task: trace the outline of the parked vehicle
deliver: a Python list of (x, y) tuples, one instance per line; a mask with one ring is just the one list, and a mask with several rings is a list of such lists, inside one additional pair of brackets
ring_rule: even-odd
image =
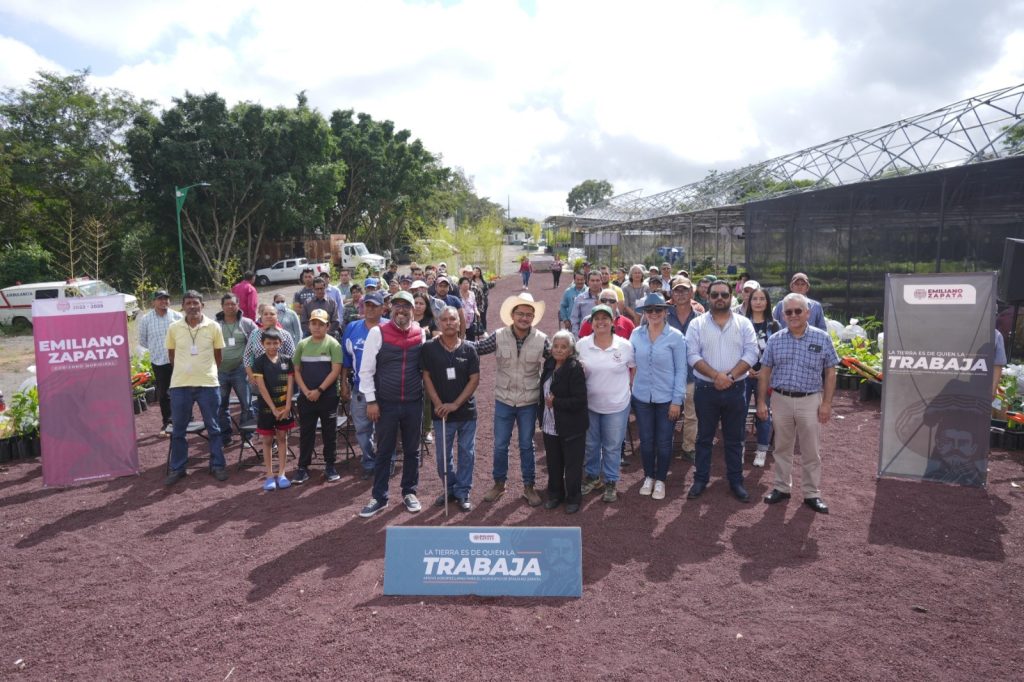
[(265, 286), (271, 283), (286, 282), (301, 282), (301, 272), (307, 268), (312, 268), (315, 276), (322, 274), (328, 274), (331, 270), (328, 262), (318, 263), (313, 263), (304, 258), (288, 258), (276, 262), (268, 268), (263, 268), (256, 271), (256, 286)]
[[(32, 318), (32, 303), (36, 300), (75, 297), (106, 296), (119, 294), (112, 286), (102, 280), (81, 277), (59, 281), (16, 285), (0, 290), (0, 325), (10, 325), (16, 327), (27, 328), (31, 326)], [(134, 295), (120, 294), (124, 300), (126, 314), (133, 319), (139, 312), (138, 300)]]
[(384, 256), (372, 253), (369, 250), (363, 242), (345, 242), (341, 248), (341, 263), (342, 267), (349, 268), (354, 271), (358, 266), (365, 263), (372, 269), (384, 270), (386, 264)]

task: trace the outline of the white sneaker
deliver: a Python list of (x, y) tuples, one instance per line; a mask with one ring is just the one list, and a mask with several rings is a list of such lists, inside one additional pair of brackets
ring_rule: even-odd
[(433, 431), (429, 431), (424, 438), (425, 442), (429, 444), (434, 442), (434, 440)]
[(418, 513), (421, 509), (421, 504), (415, 494), (408, 494), (404, 496), (403, 500), (406, 510), (411, 513)]
[(763, 467), (765, 464), (767, 455), (767, 451), (758, 449), (756, 452), (755, 458), (753, 462), (753, 466), (758, 467)]
[(666, 494), (665, 483), (661, 481), (656, 481), (653, 490), (652, 495), (652, 499), (659, 500), (664, 499)]
[(650, 496), (654, 485), (654, 481), (651, 477), (646, 477), (639, 491), (639, 494), (645, 496)]

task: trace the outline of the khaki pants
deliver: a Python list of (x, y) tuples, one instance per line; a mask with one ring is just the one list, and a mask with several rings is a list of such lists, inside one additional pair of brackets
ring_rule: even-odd
[(818, 409), (822, 400), (822, 393), (818, 393), (798, 398), (789, 397), (776, 392), (772, 396), (772, 413), (775, 432), (774, 469), (774, 488), (782, 492), (790, 492), (792, 487), (792, 473), (794, 446), (799, 440), (802, 468), (802, 490), (804, 498), (820, 497), (821, 460), (819, 453), (819, 434)]
[(695, 445), (697, 433), (697, 419), (694, 402), (694, 394), (695, 382), (691, 382), (686, 384), (686, 390), (683, 413), (683, 437), (682, 450), (690, 452), (695, 451), (696, 445)]

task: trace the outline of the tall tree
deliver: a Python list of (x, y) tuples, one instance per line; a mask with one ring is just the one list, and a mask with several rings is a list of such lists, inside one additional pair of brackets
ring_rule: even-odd
[(345, 164), (337, 159), (328, 124), (319, 113), (308, 108), (304, 94), (299, 94), (297, 107), (268, 109), (256, 104), (240, 103), (230, 109), (217, 93), (199, 96), (187, 93), (159, 118), (140, 115), (128, 136), (134, 178), (165, 240), (176, 239), (173, 187), (205, 182), (210, 186), (190, 194), (181, 212), (183, 238), (197, 257), (201, 273), (209, 282), (219, 282), (230, 260), (237, 257), (246, 270), (253, 267), (264, 240), (270, 237), (299, 236), (320, 228), (344, 181)]
[(597, 180), (589, 179), (572, 188), (567, 197), (567, 204), (570, 211), (576, 213), (614, 195), (613, 186), (606, 180)]
[(338, 193), (336, 206), (328, 221), (330, 230), (361, 238), (373, 248), (386, 248), (398, 242), (401, 236), (414, 228), (422, 229), (424, 212), (428, 211), (435, 192), (449, 179), (450, 171), (407, 130), (396, 130), (393, 121), (374, 121), (370, 115), (349, 110), (337, 110), (330, 117), (331, 128), (338, 145), (338, 155), (345, 162), (347, 173), (344, 188)]
[[(0, 241), (36, 240), (49, 248), (59, 250), (68, 243), (66, 230), (74, 232), (70, 243), (87, 243), (77, 236), (87, 221), (94, 220), (106, 225), (111, 239), (117, 239), (135, 221), (124, 136), (133, 119), (149, 110), (153, 103), (137, 100), (125, 91), (92, 88), (88, 84), (88, 70), (65, 76), (41, 71), (25, 90), (5, 89), (0, 94)], [(69, 254), (73, 259), (85, 256), (77, 252)]]

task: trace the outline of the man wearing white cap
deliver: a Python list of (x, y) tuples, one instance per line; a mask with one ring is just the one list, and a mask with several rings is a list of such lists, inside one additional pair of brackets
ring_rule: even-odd
[(748, 278), (743, 284), (741, 288), (741, 301), (732, 308), (733, 312), (742, 314), (745, 307), (753, 291), (756, 291), (760, 286), (759, 282)]
[(547, 336), (536, 328), (545, 313), (544, 301), (535, 301), (530, 293), (522, 292), (505, 300), (499, 313), (504, 326), (476, 344), (479, 356), (495, 353), (496, 358), (494, 446), (493, 478), (495, 484), (484, 496), (485, 502), (493, 502), (505, 493), (508, 469), (508, 452), (514, 426), (518, 427), (520, 462), (524, 489), (522, 496), (530, 506), (540, 506), (541, 499), (535, 488), (535, 462), (533, 438), (537, 417), (541, 373), (544, 361), (550, 352), (550, 342)]

